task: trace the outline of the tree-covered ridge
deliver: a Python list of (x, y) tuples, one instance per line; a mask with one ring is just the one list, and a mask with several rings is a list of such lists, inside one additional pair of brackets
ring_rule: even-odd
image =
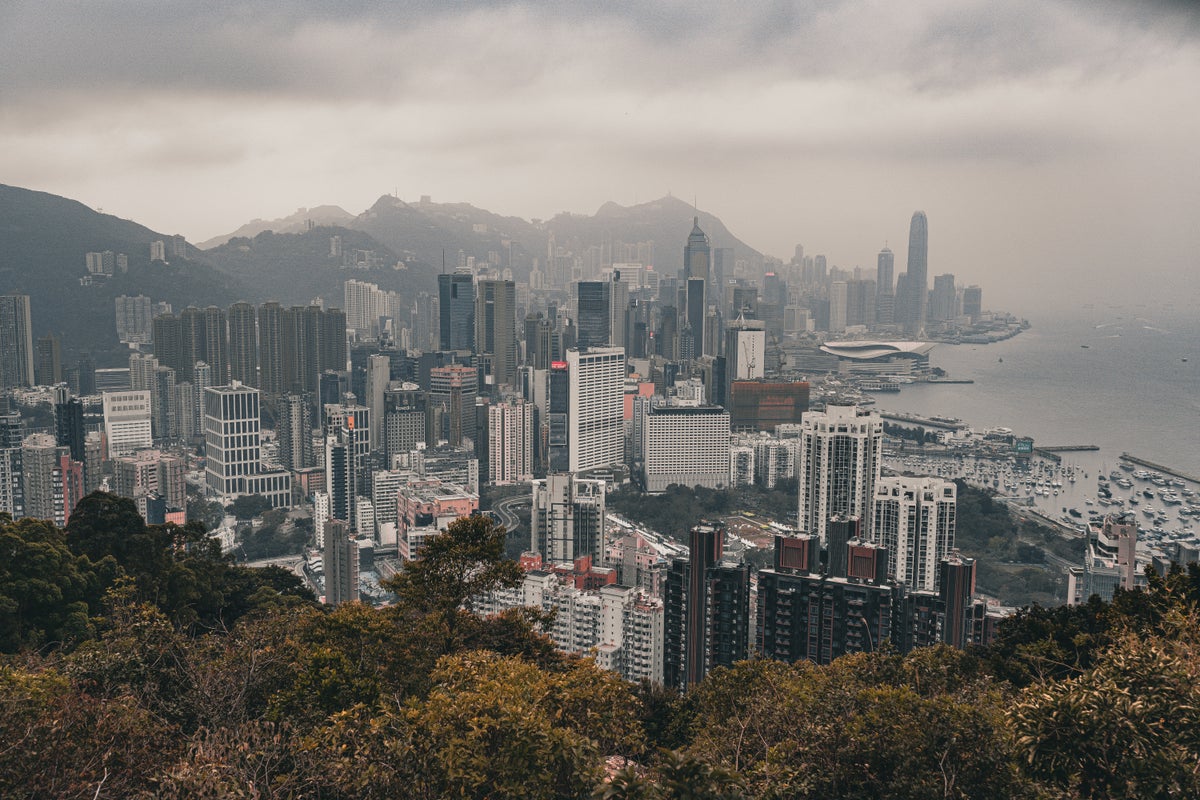
[(87, 498), (65, 531), (31, 519), (0, 524), (0, 648), (0, 797), (507, 798), (1131, 798), (1200, 796), (1200, 613), (1200, 571), (1152, 578), (1149, 589), (1074, 608), (1028, 608), (1003, 625), (995, 646), (968, 653), (945, 648), (852, 655), (824, 667), (756, 660), (717, 670), (687, 696), (625, 683), (587, 659), (562, 655), (536, 630), (545, 617), (532, 609), (483, 619), (466, 609), (476, 593), (514, 584), (520, 574), (502, 557), (504, 532), (483, 516), (458, 521), (390, 584), (398, 602), (383, 609), (352, 603), (330, 610), (315, 603), (291, 574), (232, 566), (193, 528), (143, 525), (129, 501), (100, 493)]
[[(956, 546), (963, 555), (976, 559), (977, 587), (982, 594), (999, 599), (1005, 605), (1055, 604), (1065, 599), (1065, 579), (1048, 562), (1047, 553), (1076, 562), (1082, 558), (1082, 539), (1067, 539), (1030, 517), (1014, 514), (1005, 503), (995, 499), (995, 493), (957, 480)], [(626, 486), (608, 494), (608, 507), (629, 520), (685, 542), (688, 531), (702, 520), (748, 513), (788, 524), (795, 524), (798, 488), (795, 479), (789, 477), (770, 489), (756, 485), (726, 489), (670, 485), (663, 493), (648, 495)], [(769, 560), (769, 552), (755, 554), (765, 562)]]

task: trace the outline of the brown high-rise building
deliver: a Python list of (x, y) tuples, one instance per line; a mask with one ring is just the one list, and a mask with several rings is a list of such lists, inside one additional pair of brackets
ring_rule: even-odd
[(429, 400), (435, 415), (435, 437), (446, 440), (453, 446), (461, 445), (465, 437), (474, 441), (476, 434), (475, 401), (478, 391), (478, 372), (475, 368), (461, 365), (442, 366), (431, 369)]
[(730, 387), (731, 429), (736, 430), (773, 431), (778, 424), (800, 424), (803, 413), (808, 410), (810, 383), (804, 382), (732, 381)]
[(727, 667), (747, 657), (752, 623), (749, 610), (750, 572), (748, 565), (722, 561), (725, 536), (723, 527), (702, 524), (692, 529), (690, 536), (689, 559), (673, 559), (667, 575), (664, 622), (664, 682), (670, 687), (684, 689), (698, 684), (711, 669), (721, 666)]
[(481, 280), (477, 286), (475, 316), (475, 340), (477, 353), (485, 358), (487, 373), (492, 379), (494, 385), (512, 385), (516, 378), (515, 299), (515, 285), (513, 281), (497, 280)]

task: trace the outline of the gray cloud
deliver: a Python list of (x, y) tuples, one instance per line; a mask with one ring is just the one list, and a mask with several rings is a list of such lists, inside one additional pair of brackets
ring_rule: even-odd
[(205, 238), (249, 220), (331, 201), (359, 211), (386, 190), (466, 200), (506, 213), (544, 217), (562, 209), (591, 212), (605, 200), (645, 200), (670, 191), (697, 197), (752, 244), (782, 254), (800, 240), (844, 265), (869, 264), (882, 240), (902, 241), (912, 207), (930, 211), (940, 264), (966, 275), (1025, 269), (1040, 275), (1076, 259), (1091, 264), (1142, 259), (1180, 276), (1195, 268), (1198, 166), (1192, 144), (1200, 135), (1200, 113), (1190, 101), (1200, 80), (1200, 6), (1192, 2), (1095, 0), (944, 0), (727, 3), (710, 0), (516, 2), (211, 2), (200, 4), (98, 0), (84, 4), (51, 0), (0, 4), (0, 172), (6, 181), (67, 194), (158, 227)]
[(0, 89), (7, 102), (32, 102), (46, 94), (139, 96), (152, 92), (310, 98), (369, 97), (388, 101), (455, 82), (520, 87), (564, 59), (604, 64), (605, 74), (646, 86), (676, 86), (769, 69), (806, 78), (904, 76), (918, 87), (951, 89), (1066, 66), (1085, 70), (1113, 69), (1132, 59), (1153, 58), (1161, 48), (1190, 45), (1199, 15), (1188, 3), (1048, 2), (1033, 0), (904, 3), (848, 2), (730, 4), (725, 2), (503, 3), (473, 2), (297, 2), (274, 4), (231, 1), (196, 4), (100, 1), (86, 4), (51, 0), (8, 4), (0, 13)]

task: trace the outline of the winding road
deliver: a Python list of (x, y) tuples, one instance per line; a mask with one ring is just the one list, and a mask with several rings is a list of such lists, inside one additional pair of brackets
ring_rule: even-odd
[(528, 506), (531, 500), (528, 496), (521, 495), (504, 499), (495, 504), (491, 510), (498, 517), (501, 524), (505, 526), (506, 530), (510, 534), (520, 529), (523, 523), (521, 517), (514, 509), (520, 506)]

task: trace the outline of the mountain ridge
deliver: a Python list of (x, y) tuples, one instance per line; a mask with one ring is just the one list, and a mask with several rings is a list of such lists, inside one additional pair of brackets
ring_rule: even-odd
[(300, 233), (308, 228), (310, 221), (319, 226), (335, 225), (352, 219), (356, 216), (336, 205), (321, 205), (310, 208), (300, 208), (291, 215), (270, 220), (257, 218), (245, 223), (231, 233), (216, 236), (196, 244), (197, 248), (206, 251), (227, 243), (234, 238), (252, 238), (260, 233), (270, 230), (276, 233)]
[[(654, 242), (654, 266), (665, 273), (673, 273), (682, 268), (682, 249), (695, 216), (715, 246), (734, 249), (735, 258), (761, 262), (763, 254), (734, 235), (715, 214), (695, 209), (690, 203), (670, 195), (625, 207), (611, 200), (602, 203), (592, 215), (561, 211), (547, 220), (532, 220), (499, 214), (465, 202), (438, 203), (423, 195), (418, 201), (406, 201), (392, 194), (383, 194), (362, 213), (336, 223), (342, 227), (363, 231), (403, 259), (438, 265), (444, 256), (455, 266), (461, 258), (474, 257), (477, 262), (498, 259), (501, 267), (511, 267), (515, 280), (527, 280), (534, 258), (545, 271), (549, 241), (578, 254), (594, 246), (606, 247), (616, 243)], [(262, 221), (251, 221), (237, 230), (249, 230)], [(224, 235), (208, 241), (228, 240), (233, 235)], [(298, 220), (301, 212), (284, 220)]]
[[(0, 293), (29, 294), (34, 337), (52, 333), (61, 337), (65, 353), (92, 352), (99, 367), (121, 362), (129, 352), (117, 339), (113, 299), (121, 294), (145, 294), (153, 300), (169, 302), (177, 309), (189, 304), (230, 304), (247, 289), (235, 275), (222, 274), (199, 259), (200, 251), (186, 244), (183, 257), (172, 256), (168, 262), (150, 261), (151, 242), (172, 238), (133, 221), (97, 211), (74, 199), (35, 190), (0, 184)], [(84, 286), (79, 281), (87, 275), (85, 253), (107, 251), (128, 256), (128, 272), (118, 271), (105, 282)]]

